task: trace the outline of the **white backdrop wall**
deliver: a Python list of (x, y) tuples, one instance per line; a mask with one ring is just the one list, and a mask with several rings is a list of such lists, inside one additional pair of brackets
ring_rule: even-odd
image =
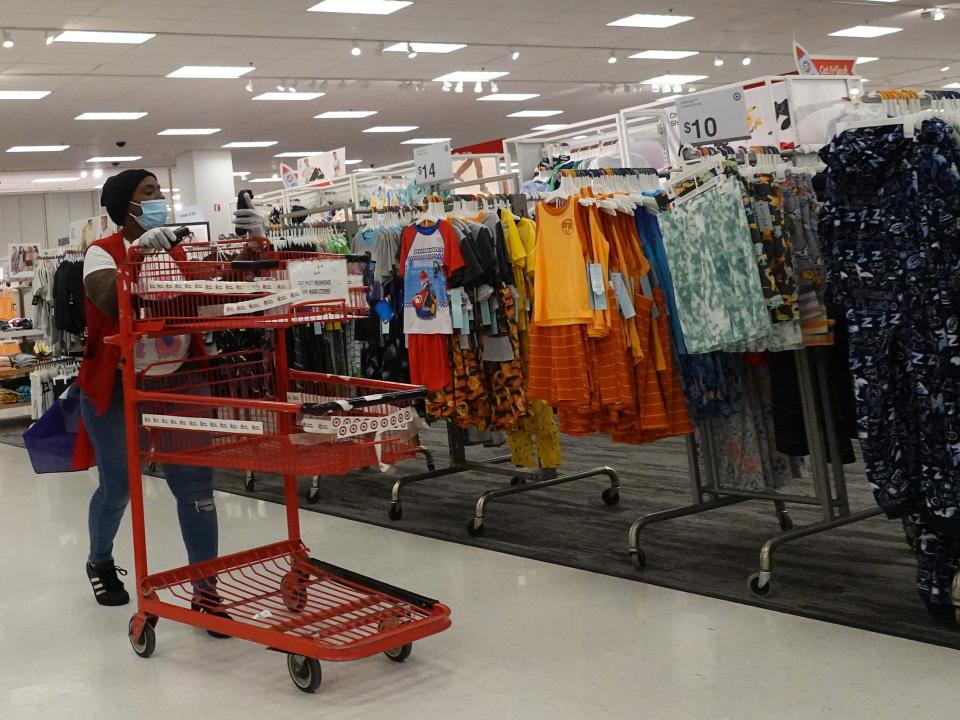
[(56, 248), (58, 239), (68, 235), (70, 222), (85, 219), (99, 214), (99, 191), (14, 194), (0, 194), (0, 258), (7, 258), (9, 245), (18, 243), (38, 245), (42, 248)]

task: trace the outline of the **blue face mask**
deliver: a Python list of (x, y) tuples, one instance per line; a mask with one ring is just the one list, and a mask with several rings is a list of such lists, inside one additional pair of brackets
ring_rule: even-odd
[(166, 224), (169, 212), (168, 206), (166, 200), (149, 200), (142, 203), (131, 203), (138, 206), (142, 209), (142, 214), (134, 217), (138, 224), (145, 230), (150, 230)]

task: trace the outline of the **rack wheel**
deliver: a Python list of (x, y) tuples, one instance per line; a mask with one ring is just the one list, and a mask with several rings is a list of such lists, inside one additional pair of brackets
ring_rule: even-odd
[(468, 534), (472, 537), (479, 537), (484, 535), (485, 531), (485, 526), (482, 522), (478, 525), (476, 524), (476, 520), (472, 519), (468, 522), (467, 529)]
[(320, 502), (321, 492), (319, 484), (320, 476), (315, 476), (311, 485), (307, 492), (306, 498), (307, 504), (316, 504)]
[(388, 511), (388, 518), (394, 521), (398, 521), (402, 519), (403, 513), (402, 506), (398, 504), (391, 504)]
[(752, 594), (759, 597), (764, 597), (770, 594), (772, 589), (772, 585), (768, 580), (766, 584), (761, 584), (760, 573), (753, 573), (748, 579), (748, 586)]
[(281, 581), (281, 596), (286, 607), (290, 610), (296, 612), (302, 611), (306, 605), (308, 597), (307, 592), (304, 587), (304, 578), (302, 574), (296, 571), (290, 571), (284, 575)]
[(426, 467), (429, 472), (434, 472), (436, 469), (436, 464), (431, 460), (427, 462)]
[(793, 521), (791, 517), (788, 513), (784, 512), (778, 514), (778, 519), (781, 530), (785, 532), (788, 532), (794, 529), (794, 525)]
[(642, 548), (638, 547), (635, 552), (631, 550), (631, 555), (634, 567), (638, 570), (642, 570), (646, 567), (647, 561), (646, 555)]
[(526, 481), (523, 477), (517, 476), (513, 476), (510, 481), (511, 486), (518, 486), (526, 483)]
[(152, 622), (145, 623), (139, 638), (135, 638), (133, 632), (134, 619), (132, 617), (128, 626), (128, 637), (132, 648), (135, 653), (142, 658), (147, 658), (151, 657), (155, 650), (156, 644), (156, 635)]
[(405, 662), (411, 655), (413, 647), (413, 643), (408, 643), (397, 648), (389, 650), (384, 653), (388, 659), (394, 662), (401, 663)]
[(292, 654), (287, 654), (287, 665), (290, 676), (295, 686), (301, 691), (307, 693), (314, 693), (319, 687), (322, 681), (322, 673), (319, 661), (315, 659)]
[(615, 506), (619, 504), (620, 498), (619, 490), (611, 487), (604, 490), (602, 494), (602, 501), (608, 506)]
[(256, 489), (256, 479), (255, 475), (253, 471), (247, 471), (245, 478), (245, 488), (246, 492), (254, 492)]

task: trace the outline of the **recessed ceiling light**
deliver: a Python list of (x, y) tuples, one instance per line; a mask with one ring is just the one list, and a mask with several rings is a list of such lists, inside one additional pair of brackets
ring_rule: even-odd
[(545, 124), (538, 126), (534, 127), (533, 130), (538, 131), (548, 131), (559, 130), (569, 127), (565, 124)]
[(362, 55), (362, 49), (358, 43), (354, 42), (351, 49), (351, 55), (355, 57)]
[(74, 119), (79, 120), (135, 120), (140, 119), (146, 116), (148, 112), (87, 112), (79, 115)]
[(344, 161), (344, 164), (348, 166), (352, 165), (356, 165), (361, 163), (364, 161), (361, 159), (349, 159)]
[(278, 144), (278, 141), (236, 141), (238, 142), (233, 142), (223, 145), (222, 147), (227, 149), (234, 148), (266, 148)]
[(134, 156), (100, 156), (91, 158), (85, 161), (89, 163), (100, 162), (131, 162), (142, 159), (142, 156)]
[(403, 145), (430, 145), (444, 142), (448, 142), (453, 138), (414, 138), (402, 142)]
[(78, 176), (72, 177), (63, 177), (41, 178), (34, 179), (30, 182), (35, 183), (58, 183), (73, 182), (78, 181), (82, 178)]
[(698, 51), (662, 50), (648, 50), (628, 56), (633, 59), (671, 60), (676, 60), (698, 55)]
[(163, 136), (179, 136), (202, 135), (211, 135), (222, 131), (218, 128), (171, 128), (159, 132), (158, 135)]
[(899, 32), (904, 28), (866, 25), (859, 25), (839, 30), (830, 34), (830, 36), (837, 37), (868, 38), (875, 38)]
[(463, 82), (467, 83), (486, 82), (506, 76), (510, 72), (482, 71), (456, 71), (433, 79), (436, 82)]
[(247, 66), (184, 66), (168, 74), (166, 77), (173, 78), (214, 79), (235, 79), (255, 70), (255, 66), (249, 65)]
[(0, 90), (0, 100), (32, 100), (41, 99), (51, 94), (51, 91), (41, 90), (43, 91), (27, 91), (5, 90)]
[(539, 97), (541, 94), (531, 93), (524, 94), (520, 93), (495, 93), (478, 98), (476, 99), (480, 101), (517, 102), (521, 102)]
[(508, 115), (507, 117), (518, 118), (545, 117), (549, 117), (561, 114), (565, 111), (555, 110), (523, 110)]
[(399, 42), (384, 48), (384, 52), (399, 52), (408, 53), (411, 45), (414, 52), (421, 53), (433, 53), (444, 54), (453, 52), (467, 47), (467, 44), (446, 43), (412, 42), (413, 43)]
[(252, 98), (253, 100), (264, 101), (311, 101), (322, 97), (326, 94), (322, 92), (265, 92)]
[(46, 152), (59, 152), (68, 149), (70, 145), (38, 145), (36, 146), (14, 146), (7, 149), (6, 152), (11, 153)]
[(324, 0), (317, 4), (307, 9), (311, 12), (319, 12), (353, 14), (388, 15), (412, 5), (412, 0)]
[(650, 14), (635, 14), (607, 23), (608, 26), (625, 27), (659, 28), (661, 29), (671, 27), (694, 19), (694, 16)]
[(283, 153), (275, 154), (274, 157), (277, 158), (307, 157), (325, 154), (323, 151), (308, 151), (302, 152), (288, 151)]
[(951, 68), (951, 66), (947, 65), (940, 68), (940, 72), (949, 72)]
[(12, 36), (8, 31), (4, 30), (0, 33), (0, 37), (2, 37), (2, 48), (9, 49), (15, 47), (15, 42)]
[(153, 33), (89, 31), (66, 30), (53, 38), (53, 42), (94, 43), (125, 44), (140, 44), (155, 37)]
[(376, 126), (367, 129), (362, 132), (367, 133), (399, 133), (410, 132), (418, 129), (419, 126)]
[(352, 111), (327, 111), (315, 116), (315, 119), (357, 119), (369, 117), (378, 114), (378, 111)]
[(666, 74), (645, 80), (642, 84), (651, 85), (659, 85), (666, 86), (681, 85), (692, 82), (698, 82), (707, 79), (708, 76), (696, 75)]
[(879, 57), (869, 56), (861, 56), (857, 57), (855, 63), (858, 64), (865, 64), (879, 60)]

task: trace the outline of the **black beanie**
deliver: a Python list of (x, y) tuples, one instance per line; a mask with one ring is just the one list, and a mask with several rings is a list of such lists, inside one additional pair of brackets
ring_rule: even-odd
[(128, 211), (128, 206), (136, 189), (145, 177), (151, 177), (157, 179), (153, 173), (142, 169), (129, 169), (107, 179), (103, 186), (101, 194), (101, 206), (106, 209), (109, 216), (117, 226), (123, 227)]

